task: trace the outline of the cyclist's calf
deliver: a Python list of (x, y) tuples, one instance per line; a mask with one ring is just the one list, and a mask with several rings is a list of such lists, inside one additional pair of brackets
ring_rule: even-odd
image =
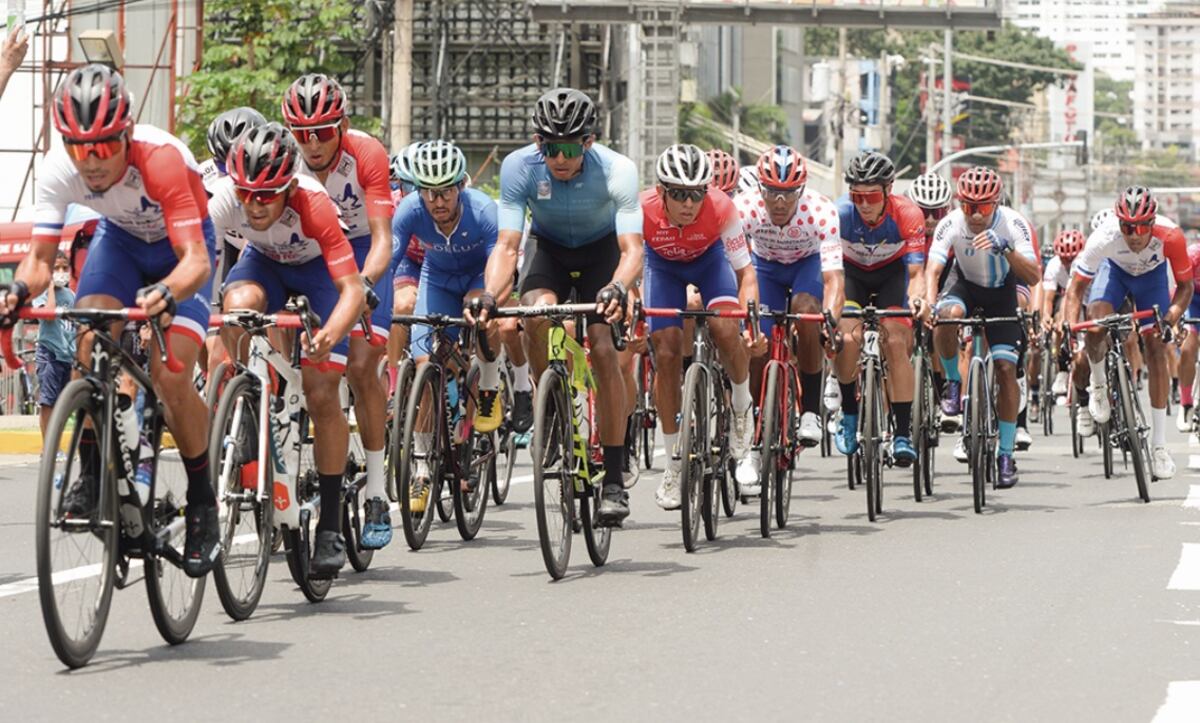
[(736, 384), (744, 382), (748, 379), (749, 363), (748, 351), (742, 341), (741, 331), (739, 322), (735, 319), (711, 318), (707, 322), (713, 341), (719, 352), (721, 361), (732, 382)]

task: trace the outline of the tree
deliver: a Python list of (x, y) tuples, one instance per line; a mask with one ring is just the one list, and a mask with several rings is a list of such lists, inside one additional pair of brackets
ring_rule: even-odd
[[(208, 123), (221, 112), (242, 105), (256, 108), (269, 119), (281, 120), (279, 109), (283, 92), (297, 76), (311, 72), (322, 72), (335, 77), (344, 77), (354, 69), (356, 60), (342, 49), (360, 45), (367, 32), (362, 3), (329, 3), (322, 0), (207, 0), (204, 6), (204, 49), (199, 70), (189, 76), (179, 95), (179, 134), (198, 156), (206, 155), (205, 138)], [(355, 122), (355, 128), (378, 132), (379, 119), (373, 119), (374, 125)]]
[(735, 106), (739, 117), (739, 131), (743, 134), (762, 141), (777, 144), (788, 143), (787, 112), (774, 104), (764, 103), (738, 105), (737, 99), (741, 96), (740, 88), (722, 93), (704, 102), (680, 104), (679, 122), (681, 142), (694, 144), (702, 148), (728, 148), (729, 140), (725, 133), (704, 121), (713, 121), (731, 127)]
[[(1138, 150), (1137, 134), (1131, 128), (1132, 123), (1133, 105), (1131, 94), (1133, 87), (1132, 81), (1117, 81), (1102, 73), (1096, 73), (1094, 85), (1094, 109), (1097, 114), (1096, 129), (1105, 160), (1122, 160)], [(1100, 117), (1101, 113), (1122, 115), (1122, 118)]]

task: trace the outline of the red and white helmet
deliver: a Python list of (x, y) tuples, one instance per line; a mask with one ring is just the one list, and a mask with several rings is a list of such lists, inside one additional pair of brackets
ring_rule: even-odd
[(1076, 229), (1070, 229), (1059, 233), (1053, 242), (1053, 248), (1054, 252), (1061, 260), (1065, 265), (1069, 266), (1070, 264), (1082, 250), (1085, 244), (1085, 239), (1083, 233)]
[(970, 203), (982, 203), (998, 201), (1002, 192), (1002, 181), (999, 175), (995, 170), (980, 166), (976, 166), (969, 169), (960, 175), (957, 182), (957, 193), (960, 200)]
[(807, 166), (805, 161), (798, 151), (786, 145), (776, 145), (762, 154), (757, 162), (758, 177), (761, 184), (772, 188), (792, 190), (803, 189), (806, 183), (808, 174)]
[(737, 190), (738, 182), (739, 165), (732, 155), (720, 149), (712, 149), (707, 152), (713, 171), (713, 177), (709, 185), (728, 194), (732, 194)]
[(1157, 202), (1148, 188), (1141, 186), (1130, 186), (1123, 190), (1119, 196), (1113, 210), (1121, 222), (1137, 224), (1152, 222), (1157, 214)]
[(282, 105), (282, 115), (288, 125), (294, 127), (328, 126), (340, 121), (346, 116), (346, 98), (340, 84), (335, 80), (323, 74), (307, 74), (294, 81), (285, 93)]
[(88, 142), (114, 137), (132, 126), (131, 96), (120, 73), (106, 65), (94, 63), (73, 70), (55, 92), (52, 107), (52, 113), (55, 126), (66, 140), (78, 142)]

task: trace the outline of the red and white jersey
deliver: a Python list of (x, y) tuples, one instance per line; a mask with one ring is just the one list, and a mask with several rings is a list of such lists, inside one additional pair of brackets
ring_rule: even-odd
[(1189, 259), (1186, 239), (1182, 231), (1174, 221), (1162, 215), (1158, 215), (1154, 224), (1150, 241), (1144, 249), (1136, 253), (1130, 249), (1120, 230), (1120, 222), (1114, 215), (1090, 235), (1073, 268), (1075, 274), (1086, 279), (1092, 279), (1098, 271), (1101, 263), (1107, 259), (1131, 276), (1140, 276), (1169, 261), (1172, 274), (1176, 284), (1193, 279), (1192, 265)]
[(56, 147), (48, 153), (38, 183), (33, 234), (33, 241), (59, 243), (68, 205), (74, 203), (88, 207), (129, 234), (151, 244), (168, 237), (173, 245), (205, 242), (201, 224), (207, 214), (207, 198), (199, 166), (191, 152), (182, 142), (167, 132), (149, 125), (138, 125), (133, 128), (127, 153), (128, 165), (123, 177), (106, 191), (97, 193), (88, 188), (63, 147)]
[[(230, 177), (217, 171), (214, 164), (212, 174), (205, 174), (204, 179), (205, 187), (210, 199), (224, 192), (231, 192), (235, 185)], [(237, 230), (229, 230), (224, 235), (224, 240), (239, 250), (245, 249), (246, 240)]]
[[(380, 142), (367, 134), (352, 129), (343, 135), (339, 153), (331, 165), (324, 187), (340, 211), (342, 222), (347, 227), (347, 236), (352, 239), (370, 235), (369, 218), (385, 218), (391, 220), (395, 211), (390, 184), (390, 168), (387, 152)], [(316, 177), (315, 173), (304, 167), (301, 172)]]
[(760, 258), (784, 264), (791, 264), (815, 254), (820, 254), (822, 272), (843, 270), (843, 255), (839, 227), (839, 215), (831, 199), (807, 188), (798, 200), (795, 212), (789, 221), (780, 227), (773, 223), (760, 192), (756, 188), (734, 196), (734, 203), (752, 252)]
[(1056, 255), (1051, 258), (1046, 264), (1042, 279), (1042, 286), (1045, 292), (1052, 293), (1060, 289), (1066, 289), (1069, 284), (1071, 272), (1077, 262), (1073, 262), (1070, 268)]
[(726, 255), (735, 271), (751, 264), (749, 251), (734, 202), (721, 190), (709, 188), (696, 220), (684, 227), (677, 226), (669, 220), (657, 188), (651, 188), (641, 192), (640, 199), (643, 216), (643, 236), (645, 245), (665, 260), (686, 263), (694, 261), (719, 241), (723, 242)]
[[(1010, 269), (1010, 265), (1004, 255), (992, 249), (978, 250), (972, 246), (977, 235), (971, 231), (963, 211), (959, 209), (950, 213), (938, 223), (934, 233), (934, 240), (929, 256), (938, 263), (947, 264), (952, 250), (962, 277), (974, 284), (990, 288), (997, 288), (1004, 285)], [(1037, 242), (1033, 228), (1021, 214), (1006, 206), (998, 206), (993, 214), (992, 225), (987, 229), (1008, 242), (1008, 246), (1031, 261), (1038, 263)]]
[(238, 232), (256, 251), (281, 264), (298, 265), (323, 256), (332, 278), (359, 273), (353, 251), (340, 225), (336, 207), (323, 187), (314, 179), (298, 175), (298, 185), (290, 194), (285, 208), (280, 218), (265, 231), (259, 231), (252, 228), (246, 218), (244, 210), (231, 185), (210, 200), (210, 210), (217, 233)]

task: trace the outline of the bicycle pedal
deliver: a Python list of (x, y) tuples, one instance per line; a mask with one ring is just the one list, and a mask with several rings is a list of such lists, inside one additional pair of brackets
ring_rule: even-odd
[(308, 580), (321, 581), (338, 579), (340, 573), (337, 571), (329, 573), (319, 573), (310, 569), (308, 576)]

